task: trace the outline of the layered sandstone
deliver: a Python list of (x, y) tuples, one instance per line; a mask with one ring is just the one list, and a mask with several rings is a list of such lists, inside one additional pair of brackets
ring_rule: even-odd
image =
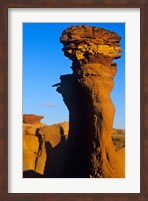
[(121, 52), (120, 43), (120, 38), (117, 33), (96, 27), (80, 26), (73, 26), (63, 31), (60, 41), (63, 45), (64, 54), (72, 60), (72, 67), (73, 73), (69, 75), (64, 75), (60, 77), (61, 83), (57, 90), (63, 97), (63, 99), (69, 110), (69, 125), (68, 150), (68, 154), (66, 164), (66, 177), (105, 177), (107, 178), (112, 177), (116, 178), (124, 177), (124, 172), (112, 141), (112, 129), (115, 111), (115, 108), (110, 97), (110, 93), (114, 86), (114, 77), (117, 71), (117, 65), (113, 61), (114, 59), (121, 58), (119, 52)]

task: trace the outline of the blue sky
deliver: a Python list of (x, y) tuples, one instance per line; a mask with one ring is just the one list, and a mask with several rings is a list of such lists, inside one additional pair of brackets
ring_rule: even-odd
[(115, 60), (118, 65), (117, 73), (115, 77), (115, 85), (111, 94), (112, 100), (116, 108), (116, 112), (113, 126), (116, 128), (125, 128), (125, 24), (123, 23), (24, 23), (23, 26), (23, 114), (35, 114), (44, 116), (42, 122), (50, 125), (58, 122), (68, 121), (69, 117), (68, 109), (64, 103), (61, 94), (57, 93), (55, 87), (52, 87), (53, 84), (60, 82), (60, 76), (65, 74), (72, 73), (72, 71), (70, 67), (72, 62), (68, 58), (64, 56), (62, 49), (63, 45), (60, 43), (59, 39), (61, 35), (63, 30), (73, 25), (80, 25), (84, 24), (90, 26), (94, 26), (107, 29), (113, 31), (117, 32), (120, 37), (121, 35), (121, 40), (120, 44), (123, 51), (120, 59)]

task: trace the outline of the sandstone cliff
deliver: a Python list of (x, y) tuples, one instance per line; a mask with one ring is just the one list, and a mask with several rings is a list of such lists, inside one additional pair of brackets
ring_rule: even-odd
[(78, 177), (82, 178), (87, 177), (103, 177), (107, 178), (111, 177), (115, 178), (124, 177), (124, 167), (123, 169), (112, 140), (112, 129), (115, 111), (115, 108), (110, 97), (110, 93), (114, 86), (114, 77), (117, 71), (117, 64), (112, 60), (119, 58), (121, 50), (119, 42), (120, 42), (120, 38), (117, 33), (96, 27), (80, 26), (73, 26), (63, 31), (60, 41), (63, 45), (63, 53), (72, 60), (72, 67), (73, 73), (69, 75), (64, 75), (60, 77), (61, 83), (57, 90), (63, 97), (63, 99), (69, 110), (69, 126), (68, 149), (68, 154), (66, 162), (66, 169), (67, 177)]

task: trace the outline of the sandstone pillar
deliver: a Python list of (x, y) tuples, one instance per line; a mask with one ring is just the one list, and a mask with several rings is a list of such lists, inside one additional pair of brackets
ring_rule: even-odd
[(117, 33), (96, 27), (80, 26), (73, 26), (63, 31), (60, 41), (63, 45), (63, 53), (72, 60), (72, 67), (73, 73), (70, 75), (65, 75), (61, 76), (61, 84), (56, 90), (63, 95), (63, 99), (69, 110), (69, 131), (66, 167), (66, 177), (102, 177), (109, 178), (111, 177), (116, 178), (123, 177), (123, 173), (120, 166), (112, 140), (112, 129), (115, 111), (115, 108), (110, 97), (110, 93), (114, 86), (114, 79), (117, 69), (116, 63), (113, 62), (114, 59), (121, 58), (119, 52), (121, 52), (120, 43), (120, 38)]

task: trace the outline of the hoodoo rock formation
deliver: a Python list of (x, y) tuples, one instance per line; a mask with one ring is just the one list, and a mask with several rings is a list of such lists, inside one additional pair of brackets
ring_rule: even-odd
[(121, 50), (119, 42), (120, 42), (120, 38), (117, 33), (100, 28), (84, 26), (73, 26), (63, 31), (60, 41), (64, 46), (63, 51), (65, 55), (72, 60), (72, 66), (73, 74), (60, 76), (61, 82), (60, 86), (58, 86), (57, 91), (62, 94), (63, 99), (69, 110), (69, 127), (68, 146), (67, 150), (68, 154), (66, 162), (66, 177), (78, 177), (76, 178), (92, 177), (117, 178), (124, 177), (124, 172), (120, 165), (120, 161), (118, 157), (112, 141), (112, 129), (115, 111), (115, 108), (110, 97), (110, 93), (114, 86), (114, 76), (116, 75), (117, 67), (113, 60), (122, 57), (119, 53)]

